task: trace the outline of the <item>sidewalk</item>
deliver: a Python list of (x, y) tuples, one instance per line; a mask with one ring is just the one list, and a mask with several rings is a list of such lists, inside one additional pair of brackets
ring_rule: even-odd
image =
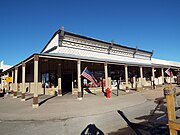
[[(30, 99), (24, 102), (19, 99), (21, 98), (14, 99), (10, 96), (4, 98), (0, 98), (0, 119), (1, 121), (6, 120), (65, 120), (71, 118), (81, 117), (92, 116), (97, 114), (101, 114), (106, 113), (128, 107), (129, 107), (146, 102), (146, 98), (139, 92), (132, 91), (129, 93), (120, 93), (119, 96), (115, 96), (116, 91), (114, 91), (114, 95), (112, 92), (111, 94), (111, 98), (109, 99), (105, 98), (102, 93), (98, 93), (97, 95), (89, 94), (84, 95), (83, 100), (77, 100), (77, 99), (76, 95), (68, 95), (68, 94), (61, 97), (56, 96), (56, 97), (45, 96), (45, 95), (39, 97), (39, 102), (46, 101), (39, 107), (35, 109), (32, 108), (32, 100), (31, 96), (26, 97)], [(51, 98), (48, 100), (46, 99)]]

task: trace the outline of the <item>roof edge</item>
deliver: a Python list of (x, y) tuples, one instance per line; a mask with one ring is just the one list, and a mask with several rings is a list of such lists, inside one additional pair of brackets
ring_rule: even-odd
[[(72, 36), (76, 36), (82, 38), (88, 39), (89, 40), (93, 40), (94, 41), (103, 43), (107, 44), (111, 44), (113, 43), (109, 42), (98, 39), (86, 36), (74, 33), (68, 31), (64, 31), (66, 35), (67, 34), (72, 35)], [(137, 49), (137, 48), (129, 47), (128, 47), (124, 45), (118, 44), (114, 43), (116, 44), (112, 44), (119, 47), (127, 48), (128, 49), (137, 50)], [(148, 51), (140, 49), (138, 49), (138, 50), (146, 53), (152, 54), (153, 52)]]
[(45, 46), (40, 53), (41, 53), (45, 50), (48, 45), (57, 34), (60, 33), (61, 30), (60, 29), (56, 31), (48, 42)]

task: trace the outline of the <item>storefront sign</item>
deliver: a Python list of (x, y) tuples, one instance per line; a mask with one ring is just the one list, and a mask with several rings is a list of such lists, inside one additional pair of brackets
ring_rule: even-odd
[(12, 77), (6, 77), (6, 82), (12, 82)]

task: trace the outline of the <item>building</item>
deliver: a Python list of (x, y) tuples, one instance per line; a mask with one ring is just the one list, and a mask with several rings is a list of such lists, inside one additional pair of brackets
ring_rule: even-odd
[[(12, 66), (4, 64), (4, 61), (1, 61), (0, 64), (0, 73), (1, 73), (7, 70), (12, 67)], [(1, 89), (7, 86), (7, 83), (5, 79), (7, 76), (6, 74), (6, 76), (2, 76), (0, 80), (0, 89)]]
[[(168, 76), (164, 72), (167, 68), (171, 67), (171, 68), (175, 77), (176, 73), (176, 70), (180, 68), (180, 62), (173, 62), (152, 58), (153, 52), (148, 51), (137, 48), (133, 48), (120, 45), (112, 42), (108, 42), (84, 36), (65, 31), (63, 27), (55, 33), (47, 44), (42, 50), (39, 54), (33, 54), (33, 55), (7, 70), (2, 73), (1, 72), (1, 76), (7, 75), (12, 78), (12, 82), (9, 83), (10, 88), (14, 93), (14, 97), (17, 97), (17, 92), (21, 92), (21, 100), (24, 101), (25, 99), (25, 93), (34, 93), (33, 102), (33, 107), (38, 107), (38, 94), (52, 94), (56, 93), (60, 96), (68, 92), (72, 92), (72, 94), (77, 94), (78, 99), (82, 99), (84, 91), (84, 85), (88, 86), (91, 90), (98, 91), (102, 91), (102, 85), (104, 85), (105, 89), (108, 87), (113, 89), (118, 84), (119, 89), (135, 89), (137, 90), (145, 88), (143, 87), (161, 86), (165, 81), (169, 81), (174, 82), (175, 79), (166, 77)], [(81, 76), (82, 71), (87, 67), (92, 72), (99, 83), (97, 86), (95, 86)]]

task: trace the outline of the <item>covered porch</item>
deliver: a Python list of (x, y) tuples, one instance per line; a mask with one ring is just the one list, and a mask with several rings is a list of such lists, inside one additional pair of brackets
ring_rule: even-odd
[[(100, 60), (94, 60), (79, 58), (70, 57), (64, 56), (60, 56), (52, 54), (34, 54), (25, 60), (6, 71), (1, 74), (1, 81), (8, 91), (13, 91), (13, 98), (17, 98), (17, 92), (21, 94), (21, 101), (26, 101), (25, 93), (29, 93), (33, 94), (33, 107), (39, 107), (38, 95), (42, 94), (47, 95), (55, 95), (62, 96), (67, 93), (75, 94), (80, 101), (83, 97), (83, 93), (84, 94), (88, 93), (87, 86), (93, 93), (104, 91), (108, 88), (112, 89), (120, 89), (126, 91), (130, 90), (128, 89), (140, 90), (146, 87), (150, 87), (153, 88), (158, 85), (162, 86), (167, 78), (164, 72), (167, 68), (162, 65), (160, 66), (149, 64), (141, 64), (129, 63), (122, 62), (122, 63)], [(95, 86), (85, 78), (82, 77), (81, 74), (86, 67), (90, 70), (98, 81), (98, 86)], [(7, 77), (12, 77), (12, 82), (6, 82), (2, 79)], [(174, 75), (176, 74), (174, 71)]]

